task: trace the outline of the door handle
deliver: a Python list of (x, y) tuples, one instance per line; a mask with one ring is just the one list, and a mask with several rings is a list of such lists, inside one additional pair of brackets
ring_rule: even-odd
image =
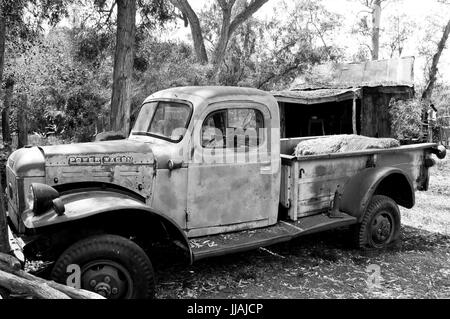
[(168, 163), (167, 163), (169, 171), (171, 171), (175, 169), (178, 169), (182, 167), (183, 162), (181, 161), (168, 160)]

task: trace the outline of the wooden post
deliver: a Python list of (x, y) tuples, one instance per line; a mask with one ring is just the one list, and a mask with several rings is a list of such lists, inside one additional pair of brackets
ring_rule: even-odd
[(26, 113), (28, 100), (28, 96), (26, 94), (22, 94), (20, 100), (19, 111), (17, 115), (18, 138), (18, 148), (21, 148), (27, 145), (28, 145), (28, 130), (27, 123), (25, 115)]
[(357, 97), (355, 92), (353, 97), (352, 112), (352, 122), (353, 134), (357, 134), (356, 116), (357, 117), (356, 99)]

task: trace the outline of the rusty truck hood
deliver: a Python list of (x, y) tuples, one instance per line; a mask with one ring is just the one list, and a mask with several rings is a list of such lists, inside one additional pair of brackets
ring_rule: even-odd
[(145, 153), (152, 157), (152, 152), (151, 148), (148, 144), (126, 140), (116, 140), (112, 141), (108, 141), (84, 143), (44, 146), (40, 147), (44, 153), (46, 157), (77, 155), (96, 155), (100, 154), (104, 155), (124, 153)]
[(72, 167), (71, 171), (82, 170), (82, 167), (101, 167), (106, 168), (116, 166), (125, 166), (146, 165), (153, 164), (154, 160), (154, 156), (150, 144), (126, 140), (117, 140), (113, 141), (108, 141), (57, 145), (40, 147), (45, 159), (46, 174), (53, 167)]
[(106, 164), (110, 165), (115, 164), (135, 164), (136, 160), (140, 162), (143, 157), (145, 163), (151, 164), (154, 160), (153, 152), (149, 144), (140, 142), (125, 140), (110, 141), (83, 143), (23, 148), (13, 152), (9, 158), (8, 165), (15, 173), (18, 176), (28, 176), (33, 177), (44, 176), (46, 166), (70, 166), (85, 165), (85, 166)]
[(126, 140), (117, 140), (113, 141), (108, 141), (50, 146), (40, 147), (45, 157), (45, 183), (49, 185), (56, 185), (81, 182), (94, 183), (96, 182), (105, 183), (126, 188), (146, 198), (150, 196), (153, 183), (153, 176), (155, 159), (150, 144)]
[(17, 176), (26, 177), (45, 177), (45, 182), (53, 186), (56, 177), (58, 183), (67, 182), (74, 182), (86, 180), (93, 180), (114, 181), (114, 175), (120, 176), (129, 172), (137, 172), (144, 166), (152, 166), (154, 162), (154, 157), (150, 144), (126, 140), (116, 140), (114, 141), (107, 141), (86, 143), (68, 144), (27, 148), (23, 148), (16, 151), (10, 156), (8, 165)]

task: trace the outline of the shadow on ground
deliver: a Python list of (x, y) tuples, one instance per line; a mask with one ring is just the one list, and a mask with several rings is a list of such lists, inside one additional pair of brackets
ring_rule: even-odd
[[(450, 236), (431, 232), (408, 226), (403, 226), (401, 232), (401, 240), (392, 248), (382, 251), (361, 251), (352, 247), (349, 231), (335, 230), (302, 237), (293, 241), (247, 252), (204, 260), (188, 267), (166, 263), (156, 265), (158, 281), (157, 298), (446, 298), (450, 297)], [(368, 270), (379, 269), (379, 276), (374, 277)]]

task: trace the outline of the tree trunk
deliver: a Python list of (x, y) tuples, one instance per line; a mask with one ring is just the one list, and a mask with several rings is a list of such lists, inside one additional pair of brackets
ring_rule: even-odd
[[(225, 55), (229, 40), (238, 27), (256, 12), (260, 8), (269, 0), (252, 0), (231, 22), (231, 15), (232, 9), (235, 3), (235, 0), (218, 0), (218, 1), (223, 13), (222, 20), (221, 32), (219, 40), (215, 47), (213, 58), (213, 63), (217, 68), (223, 60)], [(188, 20), (191, 28), (191, 33), (193, 40), (197, 58), (202, 63), (207, 63), (208, 61), (200, 24), (198, 17), (189, 4), (187, 0), (171, 0), (172, 4), (179, 9)]]
[(429, 72), (428, 82), (425, 89), (422, 94), (422, 99), (426, 100), (430, 100), (434, 87), (437, 77), (438, 68), (437, 68), (441, 54), (445, 47), (448, 38), (450, 33), (450, 19), (444, 29), (442, 36), (438, 44), (437, 51), (433, 57), (431, 66)]
[(222, 0), (218, 2), (221, 6), (223, 15), (222, 18), (222, 25), (220, 37), (215, 49), (213, 60), (213, 64), (218, 68), (223, 61), (227, 48), (230, 39), (236, 30), (269, 0), (252, 0), (241, 12), (237, 14), (230, 23), (231, 17), (232, 9), (235, 3), (235, 0), (228, 3)]
[(2, 264), (0, 259), (0, 271), (3, 271), (24, 279), (33, 282), (37, 284), (44, 284), (52, 289), (57, 290), (64, 294), (73, 299), (105, 299), (100, 295), (93, 292), (81, 289), (77, 289), (72, 287), (60, 284), (53, 281), (47, 281), (43, 279), (30, 274), (20, 269), (14, 268), (9, 265), (4, 263)]
[(4, 103), (2, 113), (2, 132), (3, 142), (6, 148), (10, 146), (12, 141), (10, 131), (10, 125), (9, 121), (10, 113), (10, 109), (12, 101), (14, 85), (14, 79), (10, 76), (6, 81), (5, 88), (5, 92)]
[[(1, 84), (3, 80), (4, 62), (5, 49), (6, 29), (6, 22), (5, 18), (3, 14), (3, 8), (1, 4), (0, 6), (0, 84)], [(2, 3), (1, 1), (0, 4)]]
[(187, 0), (171, 0), (172, 4), (181, 11), (185, 18), (189, 21), (189, 25), (191, 30), (191, 34), (194, 48), (198, 62), (202, 64), (208, 64), (208, 58), (205, 46), (202, 32), (200, 22), (198, 17), (190, 5)]
[(111, 131), (120, 131), (128, 136), (130, 128), (130, 115), (131, 101), (132, 79), (134, 55), (134, 46), (136, 27), (136, 0), (117, 0), (117, 26), (116, 45), (114, 65), (113, 84), (113, 89), (111, 103)]
[(381, 8), (381, 0), (374, 0), (373, 4), (372, 17), (372, 27), (373, 25), (372, 34), (372, 60), (378, 60), (379, 56), (379, 44), (380, 30)]
[(28, 107), (27, 108), (28, 101), (28, 97), (26, 94), (22, 94), (20, 100), (19, 111), (17, 115), (18, 140), (18, 148), (21, 148), (27, 145), (28, 145), (28, 130), (26, 118), (26, 114)]
[(5, 199), (4, 192), (0, 190), (0, 253), (9, 253), (11, 249), (9, 242), (8, 228), (6, 212), (5, 205)]
[(0, 285), (5, 288), (12, 292), (17, 293), (25, 294), (35, 296), (40, 299), (70, 299), (67, 295), (49, 286), (45, 283), (32, 281), (19, 277), (4, 271), (0, 270)]
[(226, 7), (226, 6), (222, 8), (222, 23), (220, 35), (218, 42), (215, 49), (212, 64), (218, 68), (220, 64), (224, 59), (229, 41), (230, 37), (231, 12), (232, 7)]

